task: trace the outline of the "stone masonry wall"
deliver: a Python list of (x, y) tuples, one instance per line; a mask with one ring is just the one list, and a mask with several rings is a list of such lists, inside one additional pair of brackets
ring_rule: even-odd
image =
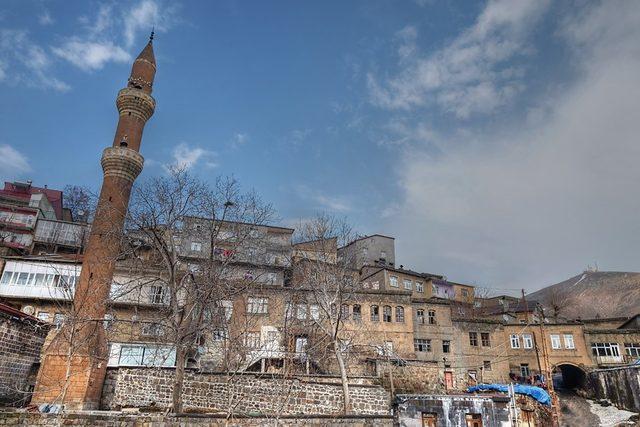
[(604, 399), (609, 399), (613, 404), (619, 408), (635, 412), (640, 412), (640, 366), (627, 366), (629, 367), (595, 370), (589, 374), (589, 381), (593, 392), (597, 398)]
[(49, 329), (48, 327), (35, 321), (20, 319), (4, 313), (0, 313), (0, 404), (7, 405), (19, 405), (25, 401), (30, 387), (35, 379), (35, 365), (39, 362), (40, 352)]
[(196, 415), (184, 416), (175, 416), (171, 414), (129, 414), (92, 412), (76, 413), (67, 413), (63, 415), (17, 412), (0, 412), (0, 426), (58, 427), (63, 426), (108, 427), (181, 427), (185, 426), (194, 427), (256, 427), (273, 426), (282, 427), (325, 426), (364, 427), (393, 427), (393, 420), (391, 416), (346, 416), (339, 417), (317, 416), (291, 417), (281, 417), (277, 419), (264, 417), (252, 417), (227, 419), (223, 416), (200, 416)]
[[(302, 379), (288, 379), (261, 374), (249, 375), (245, 374), (229, 376), (221, 374), (210, 374), (186, 372), (183, 393), (184, 410), (188, 411), (209, 412), (225, 412), (230, 411), (237, 414), (330, 415), (342, 413), (343, 400), (342, 387), (339, 381), (332, 383)], [(109, 371), (104, 387), (102, 404), (105, 409), (154, 406), (167, 409), (171, 404), (171, 394), (174, 371), (170, 369), (138, 368), (120, 368)], [(390, 415), (390, 397), (388, 392), (380, 386), (350, 384), (350, 396), (353, 413), (359, 415)]]

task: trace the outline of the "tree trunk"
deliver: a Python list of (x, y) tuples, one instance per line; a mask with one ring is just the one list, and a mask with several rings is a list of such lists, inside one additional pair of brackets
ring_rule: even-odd
[(182, 395), (185, 371), (186, 359), (186, 352), (182, 345), (179, 346), (176, 346), (176, 363), (174, 383), (172, 394), (172, 398), (173, 410), (174, 413), (182, 413)]
[(345, 364), (342, 353), (340, 350), (339, 344), (334, 342), (335, 354), (339, 365), (342, 385), (344, 398), (344, 406), (343, 410), (345, 415), (349, 414), (350, 410), (350, 399), (348, 381), (347, 373)]

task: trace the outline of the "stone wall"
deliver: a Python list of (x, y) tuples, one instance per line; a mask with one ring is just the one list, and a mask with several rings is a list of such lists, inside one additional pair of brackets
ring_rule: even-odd
[(391, 416), (351, 416), (333, 417), (325, 416), (281, 417), (277, 419), (262, 417), (252, 417), (227, 419), (223, 416), (214, 416), (210, 415), (202, 416), (195, 415), (181, 416), (154, 414), (131, 414), (91, 412), (79, 413), (69, 413), (62, 415), (16, 412), (0, 412), (0, 426), (17, 426), (52, 427), (66, 426), (109, 427), (121, 426), (148, 427), (176, 427), (180, 426), (203, 427), (258, 427), (267, 426), (290, 427), (300, 427), (309, 425), (324, 426), (381, 427), (393, 427), (393, 420)]
[(33, 386), (41, 349), (49, 329), (47, 325), (32, 318), (24, 318), (0, 311), (0, 404), (7, 405), (19, 405), (24, 403), (28, 397), (28, 393)]
[(396, 393), (436, 393), (444, 391), (444, 381), (443, 372), (438, 366), (437, 362), (411, 361), (407, 361), (402, 366), (395, 363), (388, 363), (384, 361), (378, 361), (377, 371), (382, 378), (384, 387), (391, 390), (390, 380), (393, 379), (394, 389)]
[[(308, 378), (299, 378), (289, 379), (266, 374), (238, 374), (230, 376), (222, 374), (186, 372), (183, 390), (184, 411), (205, 412), (232, 412), (237, 414), (294, 415), (300, 414), (317, 415), (333, 415), (342, 413), (343, 401), (342, 387), (337, 378), (331, 384), (325, 377), (318, 381)], [(104, 409), (114, 409), (130, 407), (146, 407), (151, 406), (166, 408), (171, 405), (171, 395), (174, 373), (173, 369), (141, 368), (118, 368), (109, 370), (103, 391), (102, 405)], [(388, 392), (380, 386), (361, 384), (350, 384), (350, 395), (353, 414), (362, 415), (390, 415), (390, 397)]]
[(602, 399), (609, 399), (613, 404), (619, 408), (635, 412), (640, 412), (640, 366), (628, 366), (626, 367), (596, 370), (588, 373), (590, 388), (594, 392), (594, 397)]

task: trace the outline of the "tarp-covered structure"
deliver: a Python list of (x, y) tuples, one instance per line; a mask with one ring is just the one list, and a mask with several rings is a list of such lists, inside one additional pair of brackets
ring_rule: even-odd
[[(527, 395), (535, 399), (542, 404), (547, 405), (551, 405), (551, 397), (545, 390), (539, 387), (519, 384), (515, 384), (513, 387), (515, 393)], [(466, 391), (472, 393), (482, 391), (497, 391), (505, 393), (509, 393), (509, 385), (501, 384), (480, 384), (482, 385), (471, 386)]]

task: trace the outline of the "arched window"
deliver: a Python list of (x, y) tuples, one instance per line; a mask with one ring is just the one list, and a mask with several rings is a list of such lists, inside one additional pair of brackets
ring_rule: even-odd
[(370, 313), (371, 321), (379, 321), (379, 308), (377, 305), (373, 305), (371, 306), (370, 307)]
[(398, 306), (397, 305), (395, 314), (396, 316), (396, 322), (404, 322), (405, 318), (404, 308), (402, 306)]
[(386, 322), (392, 322), (392, 310), (391, 306), (384, 306), (383, 309), (383, 321)]

